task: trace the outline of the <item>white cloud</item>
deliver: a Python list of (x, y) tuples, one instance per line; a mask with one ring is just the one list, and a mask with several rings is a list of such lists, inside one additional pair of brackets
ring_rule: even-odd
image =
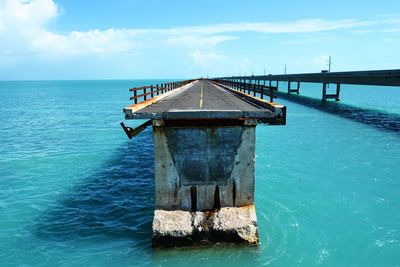
[(272, 23), (243, 23), (221, 24), (204, 26), (184, 27), (161, 30), (157, 30), (169, 34), (215, 34), (239, 32), (277, 33), (302, 33), (323, 31), (350, 28), (370, 25), (378, 22), (370, 21), (358, 21), (353, 19), (335, 20), (311, 19), (302, 20)]
[(32, 28), (36, 28), (37, 29), (45, 25), (50, 19), (54, 18), (57, 14), (57, 5), (51, 0), (37, 0), (27, 1), (9, 0), (5, 0), (0, 5), (0, 17), (7, 29), (19, 28), (20, 30), (24, 28), (28, 30)]
[(170, 45), (175, 45), (184, 46), (188, 45), (193, 46), (215, 46), (219, 44), (220, 43), (228, 41), (237, 39), (238, 38), (234, 36), (216, 35), (205, 36), (187, 35), (175, 35), (177, 36), (173, 36), (166, 41)]
[[(264, 34), (289, 33), (309, 33), (342, 29), (357, 29), (381, 23), (399, 23), (398, 19), (375, 21), (361, 21), (353, 19), (332, 20), (312, 19), (270, 23), (266, 22), (256, 23), (237, 23), (187, 27), (179, 27), (164, 29), (112, 29), (104, 30), (76, 31), (65, 33), (60, 33), (49, 30), (47, 26), (49, 22), (59, 16), (60, 10), (54, 0), (0, 0), (0, 50), (11, 52), (0, 54), (0, 60), (6, 61), (3, 57), (14, 57), (15, 60), (6, 62), (13, 62), (17, 59), (24, 60), (23, 56), (16, 57), (16, 55), (34, 54), (44, 58), (48, 57), (55, 58), (95, 54), (120, 53), (131, 51), (138, 52), (148, 49), (174, 48), (191, 57), (195, 65), (204, 66), (213, 61), (221, 59), (223, 56), (214, 51), (215, 47), (222, 43), (236, 40), (240, 37), (234, 34), (249, 32)], [(322, 59), (320, 58), (315, 60), (314, 64), (321, 65)]]
[(35, 48), (41, 51), (47, 51), (48, 53), (68, 55), (91, 54), (111, 53), (127, 51), (135, 47), (135, 40), (128, 40), (123, 32), (112, 29), (104, 31), (94, 30), (83, 32), (74, 31), (66, 35), (57, 34), (47, 31), (43, 32), (40, 39), (34, 39), (32, 43)]
[(203, 67), (207, 67), (213, 61), (218, 59), (223, 58), (223, 56), (215, 53), (216, 52), (202, 52), (199, 50), (195, 50), (190, 56), (193, 58), (195, 66), (196, 65), (198, 65)]

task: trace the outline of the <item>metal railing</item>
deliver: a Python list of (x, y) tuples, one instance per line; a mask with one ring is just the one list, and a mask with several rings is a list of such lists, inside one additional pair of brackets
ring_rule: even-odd
[(257, 94), (260, 94), (260, 98), (264, 100), (264, 96), (270, 97), (269, 98), (271, 103), (274, 100), (272, 99), (277, 98), (276, 93), (274, 92), (278, 90), (277, 86), (266, 85), (264, 84), (260, 84), (260, 81), (253, 83), (238, 81), (234, 81), (218, 79), (213, 79), (213, 81), (217, 83), (225, 86), (231, 89), (233, 89), (249, 95), (253, 94), (254, 97), (257, 97)]
[(183, 80), (185, 81), (171, 82), (163, 83), (154, 85), (138, 87), (130, 88), (129, 91), (133, 92), (133, 96), (131, 98), (130, 96), (130, 100), (134, 100), (134, 104), (140, 103), (153, 98), (160, 95), (178, 88), (187, 84), (193, 81), (194, 80)]

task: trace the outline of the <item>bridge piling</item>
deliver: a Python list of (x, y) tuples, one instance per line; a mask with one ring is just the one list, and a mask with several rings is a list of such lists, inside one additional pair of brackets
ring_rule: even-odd
[[(188, 245), (207, 242), (232, 242), (258, 244), (258, 234), (257, 221), (254, 203), (255, 170), (255, 130), (258, 123), (281, 125), (286, 123), (286, 107), (254, 97), (261, 92), (262, 97), (264, 88), (259, 81), (237, 82), (233, 79), (222, 81), (200, 80), (168, 83), (160, 86), (167, 87), (165, 94), (155, 96), (154, 85), (129, 89), (135, 93), (142, 89), (144, 93), (130, 98), (136, 103), (124, 109), (126, 119), (147, 119), (153, 126), (155, 182), (155, 208), (153, 222), (153, 246), (167, 246)], [(129, 128), (121, 124), (129, 136), (139, 130)], [(146, 88), (152, 88), (151, 92), (145, 92)], [(143, 97), (147, 101), (138, 102)]]
[[(155, 214), (153, 222), (153, 246), (163, 246), (181, 236), (194, 242), (211, 239), (221, 241), (237, 240), (241, 242), (258, 243), (258, 234), (254, 203), (254, 170), (255, 148), (255, 121), (249, 120), (224, 122), (216, 120), (204, 121), (181, 121), (153, 120), (153, 130), (155, 173)], [(238, 213), (247, 218), (238, 220)], [(225, 213), (228, 219), (220, 218)], [(191, 225), (190, 230), (182, 225)], [(221, 223), (226, 230), (220, 229)], [(200, 123), (201, 127), (194, 127)]]
[(336, 86), (335, 93), (333, 94), (328, 94), (327, 91), (327, 83), (323, 83), (322, 96), (322, 101), (327, 101), (329, 99), (335, 99), (335, 101), (340, 101), (340, 83), (337, 83)]
[(297, 82), (297, 88), (291, 88), (291, 85), (292, 81), (288, 81), (287, 84), (288, 88), (287, 90), (287, 94), (295, 93), (299, 94), (300, 92), (300, 82)]

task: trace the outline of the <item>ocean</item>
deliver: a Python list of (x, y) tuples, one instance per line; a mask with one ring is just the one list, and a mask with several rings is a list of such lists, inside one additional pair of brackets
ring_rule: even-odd
[[(256, 205), (261, 245), (254, 247), (221, 244), (203, 248), (151, 249), (151, 228), (154, 198), (153, 145), (151, 127), (132, 140), (128, 140), (119, 123), (125, 119), (121, 109), (130, 104), (128, 87), (160, 83), (162, 80), (98, 80), (94, 81), (42, 81), (0, 82), (0, 266), (239, 266), (400, 266), (400, 89), (392, 87), (342, 86), (340, 103), (320, 103), (321, 85), (302, 84), (300, 97), (282, 95), (275, 101), (287, 105), (287, 126), (272, 126), (258, 125), (256, 133)], [(128, 121), (127, 126), (138, 125), (142, 121)]]

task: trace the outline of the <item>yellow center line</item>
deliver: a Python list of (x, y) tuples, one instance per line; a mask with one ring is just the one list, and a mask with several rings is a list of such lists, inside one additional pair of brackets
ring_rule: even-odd
[(203, 95), (204, 87), (203, 83), (204, 83), (202, 80), (201, 87), (200, 104), (200, 109), (202, 109), (203, 105)]

